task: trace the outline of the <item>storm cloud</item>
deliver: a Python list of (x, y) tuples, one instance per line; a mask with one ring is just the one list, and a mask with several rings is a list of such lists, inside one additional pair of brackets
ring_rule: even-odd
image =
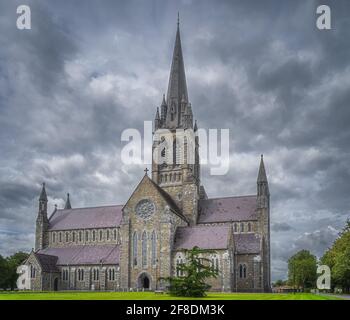
[[(34, 231), (40, 184), (46, 181), (50, 211), (54, 205), (63, 206), (66, 192), (70, 192), (73, 207), (92, 206), (124, 203), (144, 173), (143, 166), (122, 164), (120, 160), (121, 132), (128, 127), (143, 130), (143, 120), (152, 120), (166, 90), (175, 33), (177, 12), (180, 11), (180, 25), (189, 96), (195, 117), (202, 128), (230, 128), (230, 170), (226, 176), (210, 176), (208, 166), (202, 167), (202, 181), (210, 197), (255, 194), (259, 157), (263, 152), (270, 185), (271, 205), (272, 279), (286, 278), (286, 262), (291, 254), (304, 247), (318, 256), (333, 242), (349, 214), (350, 204), (350, 68), (349, 64), (350, 50), (350, 3), (346, 1), (208, 1), (111, 1), (22, 0), (0, 2), (0, 254), (8, 255), (18, 250), (30, 250), (34, 243)], [(332, 30), (323, 31), (316, 29), (316, 7), (321, 4), (329, 4), (332, 14)], [(21, 4), (29, 5), (32, 12), (32, 30), (16, 29), (16, 7)]]

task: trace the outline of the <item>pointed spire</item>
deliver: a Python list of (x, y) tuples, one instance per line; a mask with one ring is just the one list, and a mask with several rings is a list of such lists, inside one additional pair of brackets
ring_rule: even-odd
[(197, 120), (195, 120), (194, 128), (194, 132), (196, 132), (198, 129), (197, 124)]
[(45, 182), (42, 183), (42, 188), (41, 193), (39, 199), (39, 201), (46, 201), (47, 203), (47, 196), (45, 188)]
[(70, 195), (71, 194), (67, 193), (67, 197), (64, 209), (72, 209), (70, 201)]
[(179, 14), (178, 16), (177, 29), (172, 61), (168, 87), (167, 98), (167, 104), (170, 105), (170, 100), (175, 100), (179, 104), (181, 101), (183, 94), (187, 102), (188, 98), (185, 72), (184, 63), (181, 44), (179, 24)]
[(163, 94), (163, 98), (161, 106), (166, 106), (167, 105), (166, 102), (165, 98), (165, 94)]
[(156, 113), (155, 120), (160, 120), (159, 112), (159, 108), (157, 107)]
[(262, 182), (267, 182), (267, 178), (265, 168), (263, 159), (263, 155), (261, 155), (261, 158), (259, 170), (257, 182), (259, 183)]

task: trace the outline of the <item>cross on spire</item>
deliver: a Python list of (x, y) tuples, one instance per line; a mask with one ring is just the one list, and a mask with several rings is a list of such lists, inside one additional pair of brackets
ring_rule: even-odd
[(148, 170), (147, 166), (144, 171), (147, 176), (148, 174), (149, 168)]

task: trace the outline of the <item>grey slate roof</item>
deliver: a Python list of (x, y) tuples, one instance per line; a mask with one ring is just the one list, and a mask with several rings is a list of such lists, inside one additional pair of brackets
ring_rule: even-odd
[(82, 208), (63, 210), (58, 210), (50, 217), (49, 222), (49, 230), (68, 230), (88, 228), (96, 228), (115, 227), (119, 225), (122, 217), (122, 205), (118, 205), (114, 206), (108, 206), (88, 208)]
[(34, 254), (39, 262), (43, 272), (59, 272), (58, 268), (57, 267), (57, 263), (58, 257), (56, 256), (44, 254), (41, 254), (37, 252)]
[(260, 252), (260, 248), (261, 238), (258, 234), (251, 233), (243, 234), (234, 234), (234, 238), (235, 248), (239, 255), (240, 254), (251, 254), (258, 253)]
[(119, 264), (119, 245), (86, 245), (84, 246), (75, 246), (63, 248), (47, 248), (39, 251), (38, 253), (41, 255), (49, 255), (57, 257), (57, 265), (65, 265), (98, 264), (102, 263), (105, 264)]
[(174, 249), (191, 249), (196, 246), (203, 249), (225, 249), (228, 247), (229, 235), (229, 225), (212, 226), (197, 226), (199, 225), (191, 227), (178, 227), (175, 236)]
[(232, 221), (255, 220), (257, 219), (256, 209), (257, 207), (256, 198), (255, 194), (251, 196), (230, 197), (224, 198), (220, 198), (200, 200), (199, 203), (199, 212), (198, 223), (228, 222)]

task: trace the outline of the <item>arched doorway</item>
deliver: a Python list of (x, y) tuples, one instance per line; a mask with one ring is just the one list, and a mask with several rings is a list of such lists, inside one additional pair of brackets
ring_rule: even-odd
[(54, 291), (58, 291), (58, 278), (55, 278), (54, 281)]
[(138, 280), (138, 287), (141, 288), (146, 289), (150, 289), (150, 281), (151, 283), (149, 275), (147, 273), (143, 273), (139, 275)]

